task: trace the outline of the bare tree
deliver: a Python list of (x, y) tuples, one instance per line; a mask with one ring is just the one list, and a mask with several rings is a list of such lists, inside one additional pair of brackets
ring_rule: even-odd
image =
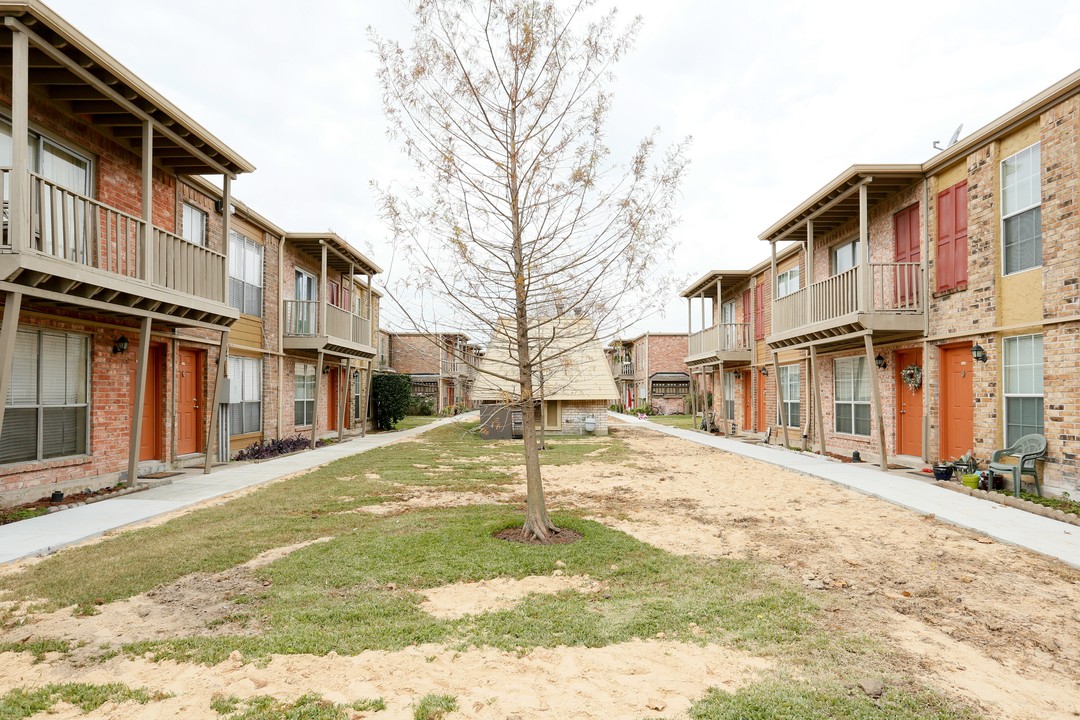
[(514, 403), (522, 409), (527, 492), (525, 533), (543, 542), (557, 530), (546, 514), (534, 423), (536, 374), (542, 362), (546, 372), (581, 347), (658, 310), (675, 285), (660, 269), (672, 249), (673, 206), (685, 167), (687, 140), (659, 152), (654, 129), (624, 163), (613, 160), (605, 139), (613, 67), (630, 48), (641, 18), (621, 26), (615, 9), (601, 11), (593, 0), (558, 3), (546, 0), (412, 0), (415, 23), (411, 45), (407, 48), (370, 30), (391, 137), (399, 139), (423, 180), (401, 192), (375, 184), (383, 213), (412, 269), (399, 291), (387, 291), (413, 325), (427, 326), (430, 318), (410, 309), (403, 292), (436, 298), (425, 306), (495, 344), (508, 344), (513, 362), (501, 368), (485, 362), (485, 371), (516, 383)]

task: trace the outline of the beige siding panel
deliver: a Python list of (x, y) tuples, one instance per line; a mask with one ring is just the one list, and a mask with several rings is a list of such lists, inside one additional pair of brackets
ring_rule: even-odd
[(1032, 145), (1040, 140), (1040, 130), (1038, 120), (1035, 120), (1000, 140), (1000, 159), (1003, 160), (1020, 151)]
[(1040, 324), (1043, 318), (1043, 272), (1041, 266), (1023, 272), (1001, 277), (999, 324), (1003, 326), (1019, 325), (1023, 323)]
[(261, 319), (252, 316), (242, 315), (234, 324), (231, 329), (230, 337), (234, 344), (250, 347), (263, 347), (263, 323)]

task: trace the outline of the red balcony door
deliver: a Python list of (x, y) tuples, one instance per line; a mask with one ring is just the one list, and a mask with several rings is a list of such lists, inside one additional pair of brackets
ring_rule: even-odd
[[(920, 229), (920, 209), (917, 203), (902, 210), (894, 215), (895, 247), (895, 263), (917, 263), (921, 260)], [(918, 273), (907, 267), (899, 267), (891, 279), (895, 284), (894, 293), (898, 308), (913, 304), (917, 296)]]
[(328, 430), (333, 431), (338, 429), (338, 417), (340, 384), (339, 369), (333, 367), (328, 374), (327, 393), (327, 419), (326, 426)]
[(753, 376), (749, 368), (742, 375), (743, 382), (742, 395), (742, 420), (741, 427), (745, 429), (752, 429), (752, 382)]
[(958, 458), (973, 448), (974, 442), (973, 420), (974, 409), (971, 344), (965, 344), (940, 348), (941, 385), (941, 448), (939, 453), (944, 460)]
[[(143, 408), (140, 439), (139, 460), (163, 460), (163, 429), (161, 400), (162, 396), (163, 362), (163, 353), (160, 345), (150, 345), (145, 390), (143, 398)], [(137, 378), (137, 367), (133, 366), (131, 374), (131, 401), (134, 408), (135, 390), (135, 382)]]
[(896, 405), (897, 412), (896, 425), (896, 450), (898, 454), (920, 457), (922, 453), (922, 433), (923, 399), (922, 385), (916, 390), (911, 390), (900, 378), (902, 370), (910, 365), (922, 366), (922, 353), (919, 349), (897, 350), (895, 362), (897, 400)]
[(177, 391), (178, 409), (177, 428), (178, 454), (182, 455), (201, 452), (202, 404), (202, 368), (203, 352), (186, 348), (178, 350), (178, 384)]

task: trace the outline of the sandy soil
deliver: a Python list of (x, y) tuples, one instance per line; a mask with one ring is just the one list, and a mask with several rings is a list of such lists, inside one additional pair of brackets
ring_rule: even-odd
[[(1049, 559), (808, 477), (640, 429), (620, 426), (615, 430), (631, 447), (633, 468), (593, 461), (544, 471), (549, 508), (586, 508), (597, 520), (672, 552), (710, 557), (744, 557), (764, 561), (817, 596), (836, 628), (880, 637), (896, 651), (897, 670), (971, 702), (991, 718), (1080, 718), (1080, 573)], [(175, 693), (176, 697), (149, 705), (104, 706), (90, 718), (217, 718), (209, 704), (214, 695), (271, 695), (287, 701), (313, 691), (339, 703), (381, 695), (389, 707), (374, 718), (412, 718), (411, 705), (428, 692), (456, 694), (461, 709), (450, 718), (678, 718), (710, 685), (733, 690), (769, 672), (771, 661), (728, 649), (653, 639), (604, 648), (555, 648), (519, 656), (488, 649), (458, 653), (432, 646), (392, 653), (371, 652), (355, 657), (277, 656), (263, 668), (238, 656), (214, 667), (115, 658), (103, 663), (86, 663), (79, 653), (37, 664), (26, 654), (0, 653), (0, 690), (52, 681), (119, 682)], [(0, 633), (0, 642), (63, 636), (92, 648), (144, 638), (259, 631), (258, 625), (231, 616), (237, 606), (229, 598), (261, 590), (251, 571), (298, 548), (279, 548), (222, 574), (189, 576), (130, 600), (103, 606), (98, 616), (73, 619), (70, 610), (31, 618)], [(552, 576), (458, 584), (427, 591), (427, 609), (444, 617), (510, 606), (529, 592), (602, 592), (597, 582), (557, 570)], [(463, 503), (523, 500), (523, 484), (499, 494), (462, 496), (437, 488), (410, 488), (410, 495), (375, 512), (407, 512), (415, 508)], [(82, 717), (76, 709), (60, 707), (54, 718)]]

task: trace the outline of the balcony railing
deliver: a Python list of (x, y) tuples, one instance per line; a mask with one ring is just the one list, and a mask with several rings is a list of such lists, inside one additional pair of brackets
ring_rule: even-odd
[(925, 299), (923, 289), (921, 264), (916, 262), (870, 263), (870, 284), (863, 288), (866, 277), (862, 266), (855, 267), (775, 300), (773, 304), (772, 331), (776, 333), (788, 332), (804, 326), (832, 321), (855, 313), (918, 314), (925, 311)]
[(293, 337), (305, 337), (325, 335), (343, 339), (355, 343), (370, 345), (370, 320), (332, 305), (326, 306), (326, 328), (324, 332), (320, 325), (320, 301), (292, 300), (283, 300), (283, 331), (285, 335)]
[(455, 360), (443, 360), (441, 363), (442, 373), (448, 375), (458, 375), (462, 370), (462, 363)]
[[(182, 293), (218, 302), (225, 302), (224, 272), (226, 259), (224, 255), (188, 242), (165, 230), (149, 226), (141, 219), (81, 194), (60, 186), (35, 173), (30, 172), (30, 231), (29, 250), (110, 273), (141, 280)], [(0, 172), (2, 178), (5, 232), (0, 240), (0, 251), (12, 251), (11, 237), (8, 231), (11, 171), (4, 167)], [(153, 253), (149, 279), (143, 266), (147, 243), (151, 243)]]
[(745, 351), (750, 350), (750, 327), (748, 323), (722, 323), (710, 327), (689, 336), (689, 355), (693, 356), (708, 353)]

